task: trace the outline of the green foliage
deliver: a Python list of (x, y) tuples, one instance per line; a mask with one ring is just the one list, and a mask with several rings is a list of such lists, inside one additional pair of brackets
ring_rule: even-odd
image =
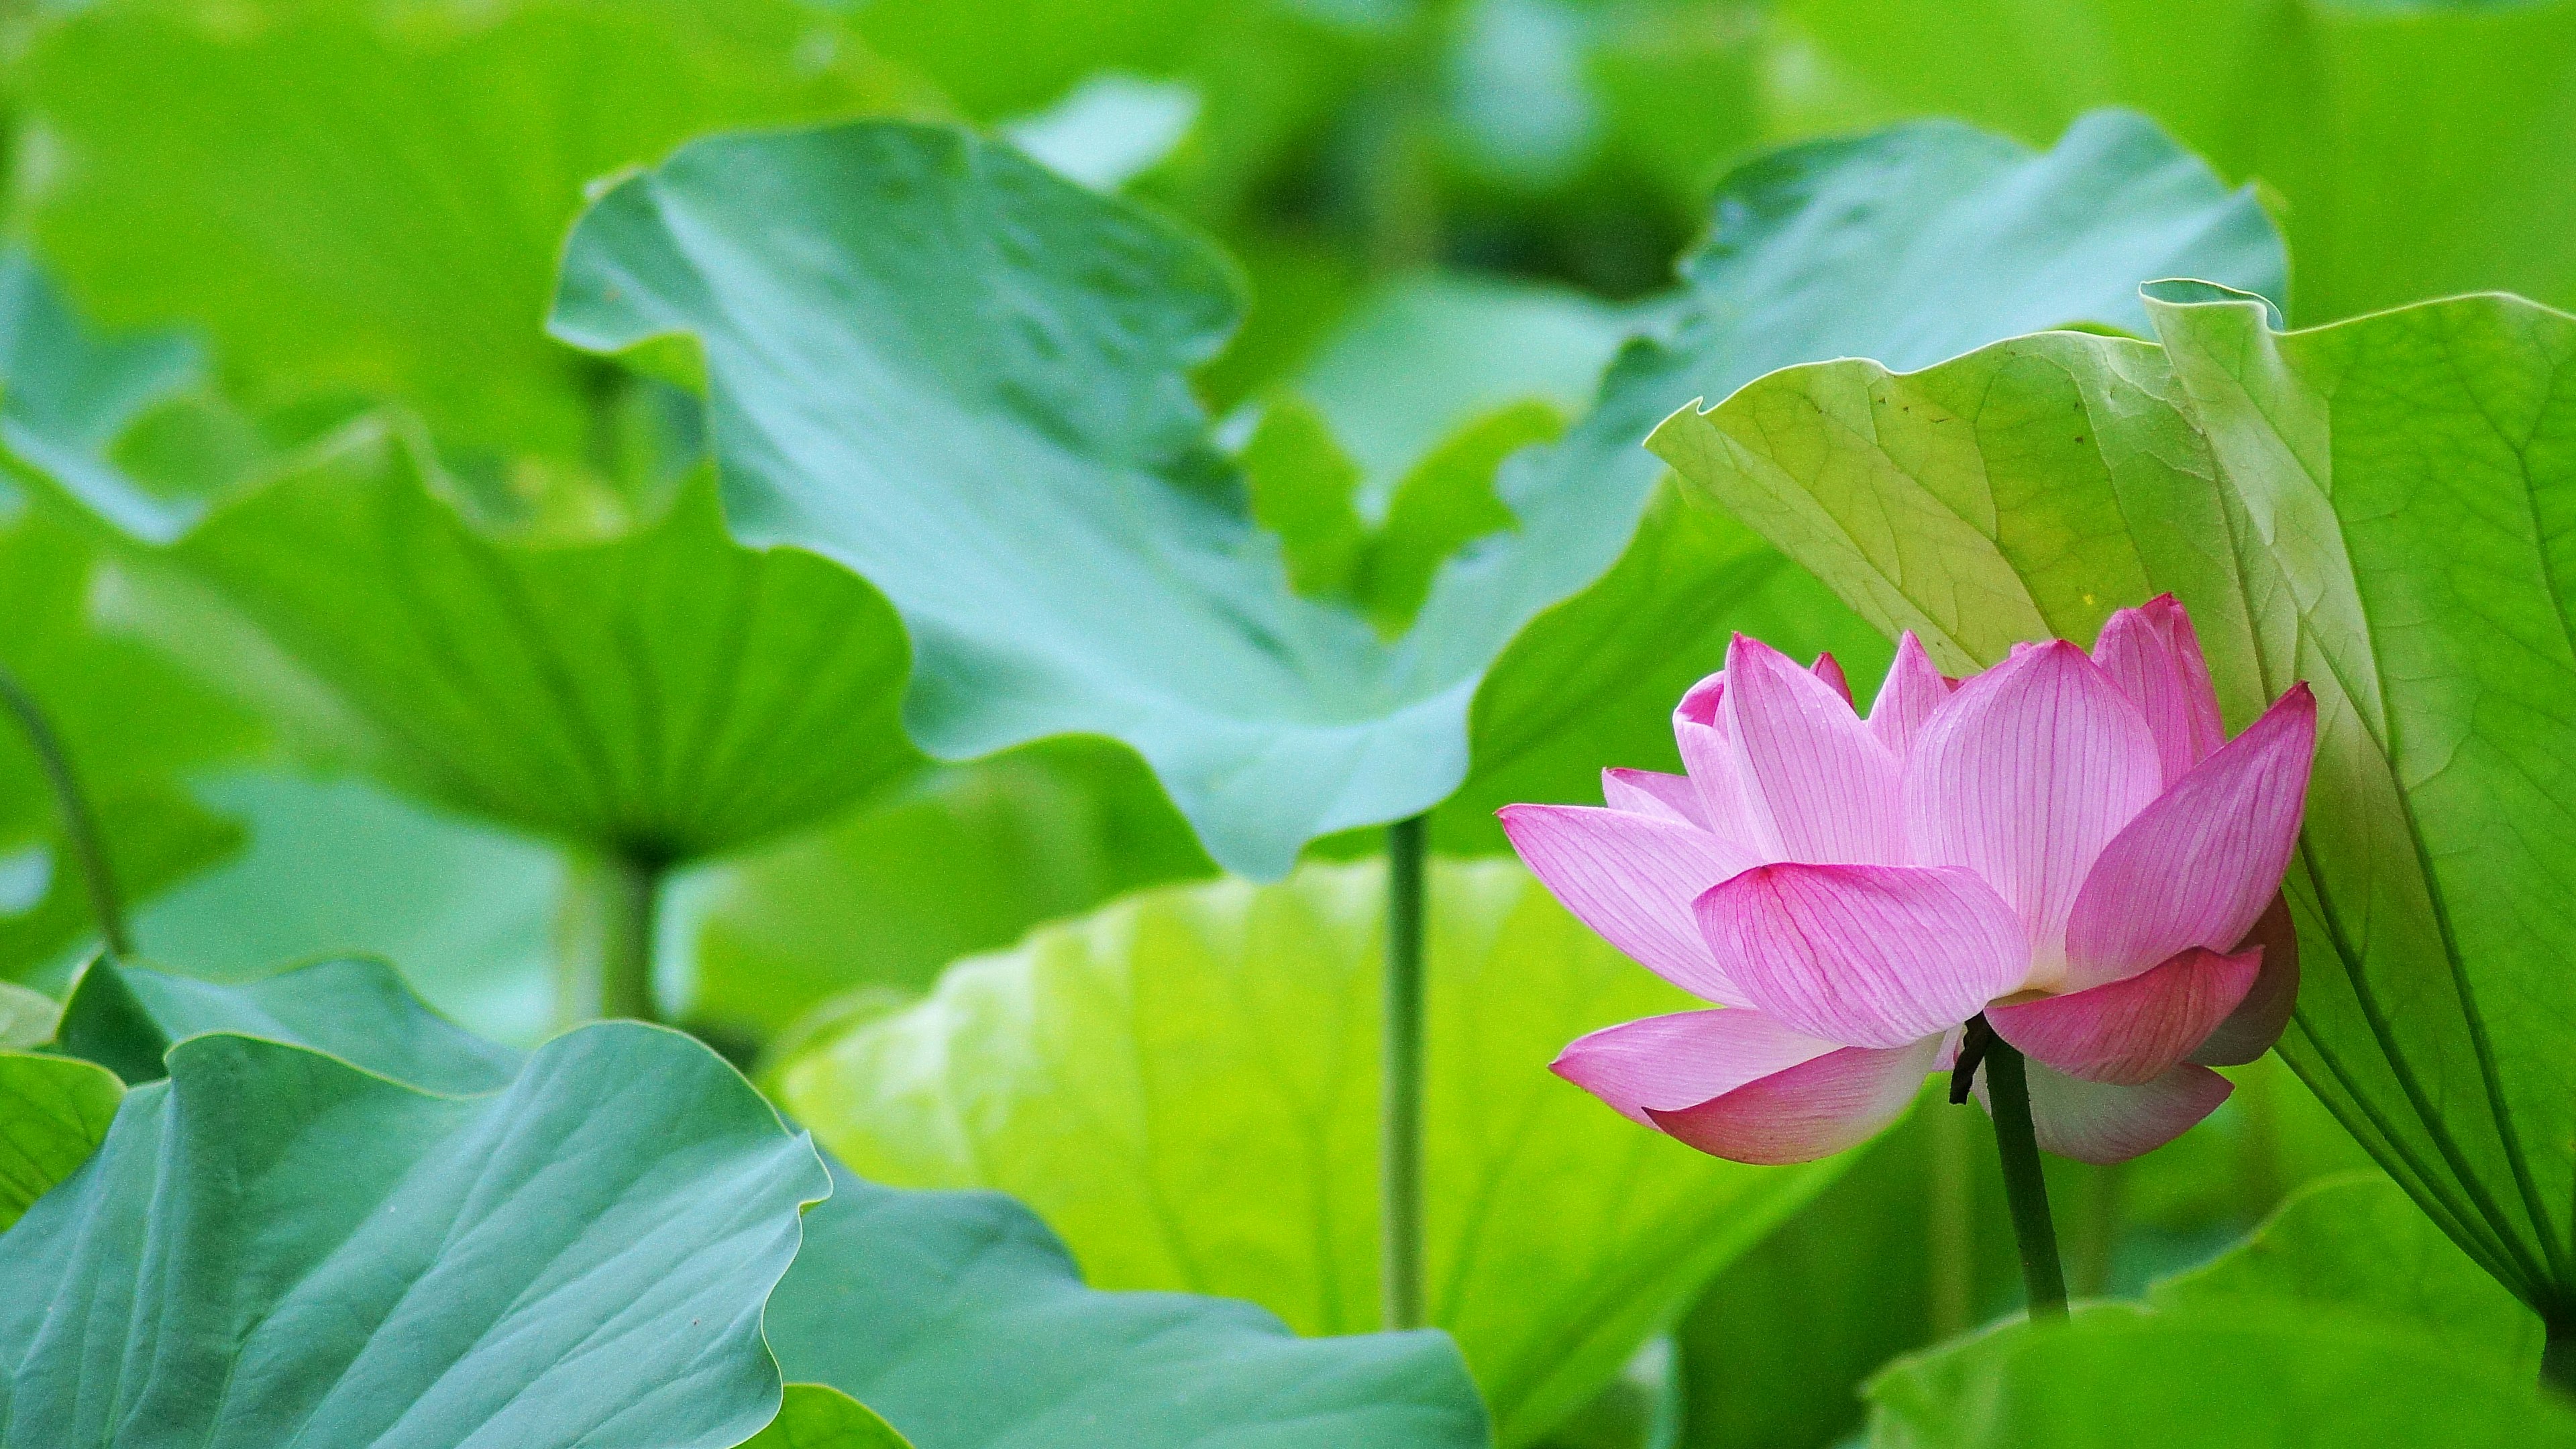
[(2576, 1187), (2576, 1081), (2554, 1025), (2573, 1012), (2564, 974), (2568, 788), (2555, 726), (2576, 704), (2554, 521), (2576, 483), (2568, 361), (2576, 352), (2576, 320), (2512, 298), (2461, 298), (2284, 336), (2268, 331), (2260, 304), (2196, 291), (2152, 309), (2164, 346), (2067, 334), (2018, 339), (1909, 377), (1845, 362), (1781, 372), (1706, 414), (1681, 413), (1656, 434), (1655, 447), (1885, 628), (1914, 627), (1952, 667), (1994, 660), (2016, 637), (2090, 637), (2109, 610), (2167, 588), (2191, 605), (2232, 721), (2304, 677), (2321, 700), (2321, 747), (2291, 893), (2306, 961), (2298, 1011), (2282, 1050), (2338, 1117), (2469, 1253), (2543, 1315), (2566, 1312), (2571, 1226), (2560, 1218)]
[(345, 394), (408, 403), (448, 447), (579, 460), (594, 444), (593, 394), (606, 383), (604, 370), (549, 342), (538, 330), (564, 232), (593, 178), (660, 157), (702, 131), (872, 112), (905, 102), (905, 87), (828, 11), (784, 0), (705, 5), (683, 0), (526, 0), (381, 5), (366, 0), (116, 0), (83, 8), (44, 36), (22, 69), (21, 99), (52, 157), (29, 172), (36, 243), (90, 314), (117, 326), (187, 320), (211, 335), (227, 377), (257, 411)]
[(510, 536), (468, 514), (414, 437), (362, 422), (220, 507), (169, 549), (132, 555), (118, 610), (206, 673), (250, 693), (319, 756), (338, 756), (458, 808), (589, 849), (669, 862), (720, 852), (822, 817), (914, 763), (897, 721), (907, 657), (899, 623), (873, 590), (822, 560), (792, 551), (752, 552), (728, 538), (709, 485), (687, 484), (660, 517), (579, 542)]
[[(1306, 1333), (1351, 1333), (1376, 1326), (1375, 1130), (1382, 869), (1312, 866), (1274, 887), (1228, 882), (1143, 893), (1077, 923), (1039, 930), (1018, 950), (956, 967), (924, 1003), (820, 1040), (775, 1073), (780, 1102), (867, 1177), (907, 1186), (1000, 1187), (1039, 1209), (1103, 1286), (1186, 1290), (1252, 1298)], [(1831, 1179), (1840, 1164), (1774, 1170), (1723, 1163), (1636, 1128), (1546, 1073), (1545, 1062), (1581, 1031), (1687, 1002), (1590, 935), (1514, 864), (1435, 865), (1429, 929), (1428, 1255), (1431, 1319), (1457, 1335), (1508, 1445), (1530, 1443), (1600, 1386), (1705, 1277)]]
[(740, 1449), (913, 1449), (909, 1442), (869, 1408), (828, 1386), (794, 1383), (786, 1385), (778, 1417)]
[[(155, 652), (97, 629), (89, 610), (97, 552), (80, 527), (0, 475), (0, 663), (44, 710), (101, 822), (110, 869), (128, 896), (161, 889), (238, 846), (238, 832), (200, 807), (180, 782), (185, 773), (249, 750), (259, 737), (258, 726)], [(0, 255), (0, 434), (12, 473), (31, 467), (104, 512), (142, 530), (166, 529), (186, 515), (185, 501), (160, 498), (110, 456), (112, 445), (154, 407), (181, 395), (195, 382), (196, 352), (172, 336), (102, 338), (80, 324), (23, 254)], [(59, 806), (15, 718), (0, 723), (0, 913), (0, 974), (27, 975), (92, 932), (91, 904), (59, 821)]]
[(432, 1092), (464, 1096), (505, 1087), (521, 1066), (518, 1055), (480, 1040), (431, 1013), (384, 962), (362, 959), (321, 961), (240, 985), (224, 986), (101, 958), (88, 965), (65, 1003), (57, 1037), (58, 1050), (108, 1067), (131, 1085), (161, 1080), (166, 1052), (178, 1042), (217, 1032), (254, 1036), (326, 1052), (369, 1072)]
[(434, 1445), (738, 1444), (776, 1413), (780, 1379), (760, 1336), (760, 1308), (796, 1250), (798, 1210), (830, 1190), (813, 1154), (737, 1076), (701, 1047), (656, 1027), (605, 1023), (549, 1043), (504, 1091), (478, 1098), (437, 1097), (303, 1048), (226, 1034), (190, 1038), (170, 1050), (167, 1080), (130, 1091), (96, 1157), (0, 1238), (0, 1433), (10, 1445), (119, 1441), (139, 1424), (211, 1445), (273, 1444), (300, 1433), (333, 1442)]
[[(1239, 481), (1213, 454), (1180, 373), (1217, 352), (1240, 310), (1222, 258), (1157, 217), (1074, 188), (1010, 153), (950, 132), (883, 123), (701, 142), (605, 194), (574, 231), (553, 326), (568, 341), (609, 353), (682, 332), (703, 345), (730, 520), (750, 540), (810, 546), (864, 574), (903, 611), (917, 651), (906, 723), (932, 754), (965, 758), (1057, 732), (1104, 732), (1139, 750), (1221, 863), (1276, 877), (1313, 836), (1413, 815), (1450, 795), (1469, 774), (1468, 713), (1493, 663), (1532, 619), (1590, 587), (1628, 548), (1656, 481), (1633, 441), (1671, 406), (1803, 357), (1900, 348), (1939, 352), (2070, 318), (2132, 319), (2138, 279), (2185, 268), (2261, 286), (2278, 281), (2278, 244), (2258, 210), (2135, 120), (2102, 117), (2043, 157), (1958, 126), (1928, 126), (1797, 152), (1733, 178), (1720, 205), (1721, 235), (1685, 268), (1696, 294), (1676, 344), (1632, 350), (1612, 372), (1600, 407), (1555, 448), (1517, 456), (1494, 486), (1519, 526), (1441, 565), (1411, 631), (1388, 644), (1352, 612), (1296, 596), (1276, 542), (1246, 516)], [(997, 469), (1013, 481), (1011, 507), (991, 503)]]
[(19, 1220), (28, 1208), (86, 1161), (108, 1134), (124, 1089), (113, 1073), (86, 1061), (0, 1050), (0, 1233)]
[(2206, 1267), (2156, 1286), (2144, 1311), (2122, 1305), (2081, 1309), (2063, 1329), (2016, 1323), (1895, 1365), (1871, 1384), (1873, 1449), (1964, 1449), (1968, 1446), (2164, 1444), (2181, 1449), (2249, 1444), (2418, 1443), (2471, 1446), (2576, 1444), (2576, 1412), (2530, 1379), (2538, 1348), (2535, 1324), (2381, 1177), (2322, 1181), (2291, 1201), (2254, 1238)]
[(2576, 295), (2576, 155), (2553, 141), (2576, 117), (2576, 4), (2370, 4), (2333, 0), (2046, 0), (1782, 0), (1776, 50), (1802, 77), (1775, 105), (1774, 134), (1838, 131), (1920, 113), (1955, 115), (2032, 140), (2047, 138), (2087, 108), (2112, 104), (2141, 108), (2230, 178), (2257, 179), (2274, 195), (2298, 266), (2294, 316), (2320, 322), (2451, 293), (2509, 289), (2565, 307)]
[(150, 959), (186, 974), (222, 982), (269, 977), (283, 963), (358, 954), (401, 963), (408, 982), (439, 1011), (485, 1037), (526, 1045), (546, 1034), (552, 1022), (548, 966), (554, 951), (554, 917), (567, 873), (558, 853), (522, 836), (418, 806), (354, 776), (326, 781), (281, 771), (238, 771), (207, 780), (197, 790), (207, 807), (239, 820), (251, 839), (241, 854), (148, 902), (135, 914), (134, 935)]
[(1066, 739), (1041, 743), (969, 765), (937, 767), (817, 830), (726, 861), (693, 890), (691, 1019), (774, 1033), (845, 987), (875, 986), (907, 994), (925, 989), (951, 960), (1008, 945), (1041, 921), (1080, 914), (1128, 891), (1215, 871), (1146, 768), (1133, 754), (1101, 740)]
[(826, 1383), (867, 1400), (923, 1449), (1183, 1449), (1481, 1449), (1489, 1443), (1485, 1415), (1451, 1343), (1427, 1331), (1305, 1341), (1253, 1306), (1167, 1293), (1101, 1293), (1084, 1288), (1064, 1247), (1028, 1210), (995, 1193), (903, 1191), (872, 1185), (835, 1166), (833, 1198), (807, 1216), (803, 1249), (767, 1309), (766, 1328), (785, 1374)]

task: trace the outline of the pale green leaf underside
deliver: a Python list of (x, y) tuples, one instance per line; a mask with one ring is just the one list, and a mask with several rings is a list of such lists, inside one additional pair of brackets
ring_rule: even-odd
[(1086, 1289), (1062, 1243), (1025, 1208), (998, 1193), (908, 1191), (877, 1186), (835, 1168), (833, 1198), (807, 1215), (803, 1250), (770, 1303), (765, 1322), (770, 1342), (789, 1377), (824, 1382), (867, 1401), (922, 1449), (1483, 1449), (1490, 1443), (1484, 1408), (1453, 1344), (1431, 1331), (1318, 1339), (1296, 1338), (1269, 1313), (1245, 1303), (1167, 1293), (1109, 1293)]
[(685, 333), (705, 347), (713, 432), (731, 523), (747, 539), (813, 547), (868, 577), (904, 614), (917, 654), (907, 722), (933, 754), (968, 757), (1052, 733), (1106, 733), (1138, 749), (1221, 862), (1255, 876), (1278, 876), (1313, 836), (1409, 815), (1444, 799), (1469, 773), (1468, 715), (1488, 668), (1535, 616), (1592, 585), (1631, 543), (1658, 471), (1634, 444), (1669, 408), (1801, 358), (1878, 351), (1930, 360), (1997, 336), (2081, 317), (2140, 325), (2133, 287), (2147, 277), (2192, 271), (2255, 287), (2277, 286), (2281, 254), (2260, 211), (2132, 116), (2091, 119), (2045, 156), (1958, 126), (1925, 125), (1771, 157), (1726, 182), (1717, 242), (1685, 266), (1691, 290), (1675, 342), (1633, 350), (1613, 371), (1598, 411), (1561, 444), (1514, 459), (1496, 485), (1517, 526), (1466, 548), (1434, 575), (1411, 631), (1384, 642), (1354, 610), (1295, 595), (1276, 539), (1252, 523), (1237, 480), (1212, 453), (1184, 372), (1220, 349), (1240, 310), (1228, 266), (1210, 248), (1137, 208), (1084, 192), (1006, 150), (951, 132), (880, 123), (703, 141), (607, 193), (575, 228), (552, 326), (560, 337), (602, 352)]
[(310, 750), (346, 758), (462, 810), (582, 846), (666, 863), (726, 850), (822, 817), (917, 761), (896, 720), (908, 659), (900, 624), (879, 596), (828, 562), (793, 550), (749, 551), (726, 536), (710, 487), (688, 485), (663, 515), (601, 540), (557, 544), (497, 536), (459, 511), (415, 440), (363, 423), (218, 509), (169, 549), (129, 552), (111, 610), (300, 729)]
[(304, 1049), (232, 1035), (198, 1036), (170, 1052), (168, 1080), (130, 1091), (99, 1153), (0, 1240), (0, 1444), (189, 1444), (264, 1449), (292, 1441), (385, 1446), (682, 1446), (728, 1449), (755, 1434), (777, 1410), (780, 1378), (760, 1336), (760, 1310), (797, 1249), (799, 1206), (826, 1196), (829, 1184), (811, 1150), (718, 1058), (675, 1032), (607, 1023), (550, 1042), (505, 1091), (479, 1098), (433, 1097)]
[[(778, 1074), (781, 1102), (864, 1176), (905, 1186), (998, 1187), (1034, 1205), (1102, 1287), (1171, 1289), (1252, 1298), (1304, 1333), (1353, 1333), (1377, 1327), (1376, 1129), (1382, 868), (1309, 866), (1276, 887), (1223, 882), (1133, 896), (1077, 923), (1040, 929), (1018, 951), (959, 964), (924, 1003), (820, 1042)], [(1600, 1386), (1705, 1277), (1831, 1179), (1840, 1163), (1764, 1169), (1719, 1162), (1625, 1121), (1545, 1070), (1558, 1049), (1585, 1030), (1690, 1004), (1576, 923), (1517, 865), (1436, 865), (1430, 919), (1427, 1280), (1432, 1321), (1457, 1335), (1508, 1445), (1528, 1444)]]
[(1911, 376), (1856, 362), (1796, 369), (1765, 380), (1707, 414), (1677, 414), (1656, 437), (1657, 450), (1886, 629), (1915, 628), (1951, 667), (1993, 661), (2014, 639), (2053, 634), (2089, 641), (2109, 610), (2169, 589), (2191, 607), (2233, 724), (2301, 678), (2320, 698), (2320, 753), (2291, 891), (2307, 962), (2299, 1009), (2283, 1051), (2330, 1107), (2467, 1251), (2543, 1313), (2566, 1313), (2576, 1283), (2568, 1213), (2576, 1195), (2576, 980), (2563, 967), (2576, 945), (2576, 786), (2563, 745), (2576, 714), (2576, 650), (2567, 580), (2576, 577), (2576, 319), (2509, 297), (2424, 304), (2303, 333), (2273, 334), (2251, 301), (2155, 303), (2163, 346), (2065, 334), (2025, 337)]

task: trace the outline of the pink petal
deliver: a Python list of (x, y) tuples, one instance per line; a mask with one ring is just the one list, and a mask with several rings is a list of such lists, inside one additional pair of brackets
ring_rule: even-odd
[(2220, 749), (2144, 809), (2102, 850), (2076, 898), (2066, 928), (2067, 986), (2078, 989), (2138, 972), (2192, 946), (2225, 952), (2242, 939), (2278, 892), (2296, 837), (2314, 749), (2315, 703), (2305, 684), (2296, 686), (2242, 735)]
[(1921, 727), (1953, 691), (1911, 630), (1900, 636), (1895, 658), (1870, 711), (1867, 723), (1873, 737), (1901, 763), (1907, 758)]
[(1905, 858), (1901, 816), (1896, 808), (1902, 772), (1895, 757), (1879, 744), (1833, 687), (1770, 647), (1738, 634), (1729, 648), (1727, 682), (1716, 709), (1733, 751), (1753, 836), (1748, 842), (1771, 859), (1811, 862), (1901, 864)]
[[(2037, 1143), (2046, 1153), (2099, 1165), (2125, 1161), (2161, 1146), (2203, 1119), (2230, 1095), (2233, 1085), (2220, 1075), (2197, 1065), (2178, 1065), (2145, 1085), (2125, 1086), (2088, 1082), (2058, 1072), (2036, 1061), (2026, 1065)], [(1986, 1072), (1979, 1071), (1976, 1090), (1980, 1103), (1986, 1103)]]
[(1864, 1142), (1900, 1116), (1919, 1093), (1938, 1043), (1937, 1037), (1892, 1049), (1841, 1048), (1763, 1077), (1713, 1099), (1684, 1109), (1648, 1109), (1655, 1124), (1681, 1141), (1711, 1155), (1745, 1163), (1775, 1165), (1817, 1160)]
[(1589, 1033), (1564, 1048), (1550, 1069), (1642, 1125), (1654, 1126), (1651, 1110), (1677, 1110), (1695, 1106), (1766, 1076), (1841, 1049), (1833, 1043), (1797, 1034), (1751, 1010), (1729, 1009), (1694, 1011), (1627, 1022)]
[(1520, 804), (1499, 811), (1501, 823), (1520, 857), (1566, 908), (1621, 951), (1672, 982), (1707, 999), (1738, 1005), (1743, 1001), (1709, 952), (1696, 926), (1692, 901), (1710, 886), (1756, 863), (1753, 857), (1703, 830), (1665, 820), (1605, 808)]
[(1719, 707), (1726, 690), (1726, 676), (1722, 670), (1701, 680), (1686, 693), (1673, 714), (1676, 743), (1691, 781), (1701, 801), (1700, 819), (1713, 834), (1760, 854), (1741, 781)]
[(1753, 867), (1707, 891), (1695, 905), (1709, 947), (1747, 1003), (1800, 1032), (1851, 1046), (1895, 1047), (1944, 1032), (2020, 986), (2029, 962), (2019, 923), (2005, 904), (1970, 872), (1952, 869), (1782, 863)]
[(2156, 739), (2165, 783), (2170, 785), (2216, 751), (2225, 739), (2213, 683), (2186, 610), (2168, 593), (2140, 607), (2115, 612), (2100, 631), (2092, 656), (2141, 711)]
[(1906, 766), (1903, 799), (1911, 848), (1917, 864), (1965, 867), (1978, 873), (2019, 915), (2034, 954), (2033, 986), (2051, 987), (2061, 969), (2065, 922), (2095, 856), (2162, 788), (2154, 740), (2134, 706), (2082, 650), (2064, 640), (2015, 649), (2009, 660), (1961, 685), (1921, 728)]
[(1603, 770), (1603, 796), (1608, 808), (1705, 828), (1697, 792), (1687, 776), (1635, 769), (1611, 768)]
[(1828, 651), (1819, 654), (1811, 667), (1810, 673), (1828, 684), (1840, 696), (1847, 707), (1854, 705), (1854, 696), (1846, 674), (1835, 657)]
[(2133, 1085), (2148, 1083), (2187, 1058), (2242, 1002), (2259, 974), (2261, 950), (2225, 956), (2195, 948), (2143, 973), (2099, 987), (2012, 1005), (1990, 1006), (1984, 1014), (1996, 1033), (2031, 1058), (2086, 1081)]
[(2299, 981), (2299, 957), (2295, 929), (2286, 899), (2277, 895), (2239, 946), (2239, 951), (2260, 950), (2261, 970), (2238, 1008), (2187, 1058), (2203, 1066), (2242, 1065), (2256, 1060), (2277, 1043), (2295, 1008)]

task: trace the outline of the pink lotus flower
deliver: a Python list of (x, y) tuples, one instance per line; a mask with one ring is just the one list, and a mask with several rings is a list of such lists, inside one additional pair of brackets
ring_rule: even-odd
[(2007, 661), (1952, 687), (1909, 632), (1865, 722), (1829, 655), (1810, 672), (1770, 647), (1738, 635), (1722, 672), (1692, 688), (1674, 713), (1686, 775), (1606, 770), (1606, 808), (1514, 804), (1501, 817), (1520, 856), (1576, 916), (1643, 965), (1722, 1008), (1647, 1019), (1591, 1033), (1566, 1048), (1554, 1070), (1634, 1119), (1720, 1157), (1765, 1164), (1812, 1160), (1867, 1139), (1905, 1110), (1928, 1072), (1949, 1067), (1964, 1023), (1982, 1013), (1996, 1035), (2026, 1054), (2038, 1145), (2067, 1158), (2120, 1161), (2162, 1144), (2211, 1112), (2232, 1088), (2205, 1064), (2253, 1061), (2279, 1037), (2295, 995), (2295, 954), (2277, 896), (2296, 836), (2314, 743), (2315, 702), (2301, 684), (2230, 742), (2186, 611), (2165, 596), (2110, 618), (2090, 656), (2069, 641), (2016, 646)]

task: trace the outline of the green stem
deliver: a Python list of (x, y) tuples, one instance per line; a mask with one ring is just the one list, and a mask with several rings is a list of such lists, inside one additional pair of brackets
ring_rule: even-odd
[(2067, 1311), (2067, 1295), (2032, 1118), (2023, 1055), (1998, 1037), (1987, 1042), (1983, 1061), (1987, 1079), (1989, 1108), (1995, 1128), (2006, 1194), (2022, 1262), (2031, 1318), (2063, 1318)]
[(2576, 1394), (2576, 1324), (2553, 1317), (2545, 1320), (2544, 1348), (2541, 1360), (2540, 1382), (2567, 1394)]
[(556, 1009), (559, 1027), (567, 1028), (598, 1018), (661, 1019), (653, 984), (654, 951), (663, 867), (651, 858), (621, 852), (578, 865), (568, 887), (566, 934), (557, 962)]
[(1424, 950), (1426, 821), (1418, 816), (1387, 827), (1388, 892), (1382, 1033), (1381, 1180), (1381, 1293), (1383, 1325), (1389, 1329), (1408, 1329), (1424, 1325), (1422, 1126), (1425, 1020)]
[(131, 955), (131, 945), (119, 898), (98, 828), (65, 748), (40, 705), (9, 670), (0, 667), (0, 700), (16, 715), (54, 793), (65, 836), (81, 871), (106, 954), (113, 959)]

